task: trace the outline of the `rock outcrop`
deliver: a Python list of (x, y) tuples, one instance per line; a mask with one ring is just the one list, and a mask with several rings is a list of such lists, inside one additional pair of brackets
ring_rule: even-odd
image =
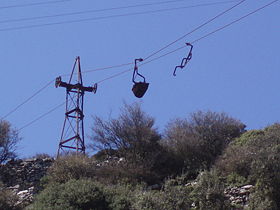
[(20, 159), (16, 160), (11, 160), (4, 165), (0, 165), (0, 179), (7, 187), (7, 189), (11, 190), (14, 195), (15, 195), (17, 199), (16, 206), (25, 206), (29, 204), (33, 201), (33, 195), (38, 191), (39, 183), (40, 179), (45, 176), (48, 169), (52, 164), (54, 160), (50, 158), (39, 159), (38, 157), (33, 159), (29, 159), (23, 160)]
[(244, 185), (246, 186), (238, 187), (230, 187), (225, 189), (224, 193), (225, 195), (230, 201), (233, 206), (239, 206), (246, 207), (248, 206), (250, 193), (251, 193), (254, 187), (252, 186), (254, 185)]

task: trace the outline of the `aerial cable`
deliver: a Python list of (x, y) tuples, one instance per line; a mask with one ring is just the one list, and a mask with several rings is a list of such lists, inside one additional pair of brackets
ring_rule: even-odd
[(107, 70), (108, 69), (117, 68), (125, 66), (131, 65), (134, 63), (132, 62), (128, 63), (127, 63), (111, 66), (105, 67), (93, 69), (91, 70), (87, 70), (83, 71), (83, 74), (86, 73), (94, 72), (99, 71)]
[(5, 115), (3, 117), (2, 116), (0, 120), (2, 120), (6, 118), (17, 110), (22, 106), (25, 104), (33, 98), (40, 93), (45, 89), (52, 84), (54, 80), (52, 80), (46, 84), (32, 95), (25, 100), (9, 112)]
[(151, 54), (145, 58), (143, 59), (146, 60), (152, 57), (162, 51), (174, 44), (183, 39), (187, 36), (193, 33), (206, 25), (210, 23), (216, 19), (220, 17), (228, 12), (232, 10), (247, 0), (241, 0), (236, 4), (222, 12), (210, 19), (204, 23), (200, 25), (194, 29), (190, 31), (182, 36), (175, 40), (163, 47)]
[(235, 23), (240, 21), (247, 17), (252, 15), (269, 6), (275, 3), (280, 0), (275, 0), (273, 1), (269, 2), (271, 3), (266, 4), (263, 6), (243, 16), (223, 26), (203, 36), (191, 42), (192, 44), (197, 42), (211, 35), (228, 27), (234, 24)]
[[(5, 31), (11, 31), (24, 29), (37, 28), (50, 26), (66, 24), (77, 23), (89, 21), (100, 20), (108, 19), (113, 18), (123, 17), (141, 15), (148, 14), (152, 14), (156, 13), (172, 11), (185, 9), (198, 7), (214, 5), (228, 3), (233, 2), (237, 2), (235, 1), (227, 1), (225, 2), (221, 2), (202, 4), (190, 6), (180, 7), (171, 8), (154, 10), (145, 11), (141, 12), (137, 12), (121, 14), (107, 16), (97, 17), (88, 18), (73, 20), (69, 20), (58, 22), (49, 23), (39, 24), (30, 25), (22, 26), (15, 27), (5, 28), (0, 29), (0, 32)], [(244, 1), (246, 0), (242, 0), (242, 2)]]
[(111, 79), (112, 79), (126, 73), (131, 71), (132, 69), (133, 71), (133, 68), (129, 68), (129, 69), (122, 71), (118, 73), (114, 74), (111, 76), (103, 79), (95, 83), (99, 84)]
[(6, 9), (15, 8), (24, 7), (37, 6), (41, 5), (54, 4), (65, 2), (71, 1), (73, 0), (56, 0), (54, 1), (48, 1), (33, 3), (21, 4), (15, 5), (5, 6), (1, 6), (0, 9)]
[[(275, 3), (280, 0), (275, 0), (271, 2), (249, 13), (227, 24), (205, 35), (189, 43), (193, 44), (217, 32), (226, 28), (233, 24), (238, 22), (247, 17), (254, 14), (263, 9)], [(178, 48), (167, 53), (150, 60), (143, 63), (140, 65), (142, 66), (166, 56), (182, 49), (186, 47), (188, 45), (185, 45)], [(97, 82), (98, 84), (106, 81), (119, 76), (133, 70), (133, 68), (131, 68), (124, 71), (118, 73), (106, 78), (101, 80)], [(26, 127), (45, 116), (61, 106), (67, 102), (65, 102), (54, 108), (53, 109), (37, 118), (27, 125), (26, 125), (20, 129), (20, 130)], [(49, 83), (51, 84), (53, 81), (53, 80)], [(4, 119), (4, 116), (3, 118), (0, 119)], [(38, 92), (41, 90), (37, 91)], [(29, 101), (31, 98), (30, 96), (30, 98)], [(26, 101), (25, 104), (27, 101), (26, 99)]]
[(182, 59), (181, 65), (175, 67), (175, 69), (173, 73), (174, 76), (176, 76), (176, 70), (177, 68), (181, 68), (181, 69), (185, 67), (188, 62), (189, 62), (192, 57), (192, 52), (193, 46), (192, 44), (201, 40), (211, 35), (228, 27), (237, 22), (238, 22), (243, 19), (265, 8), (278, 1), (279, 0), (275, 0), (271, 2), (249, 13), (227, 24), (199, 38), (195, 40), (190, 43), (185, 43), (188, 45), (186, 46), (191, 46), (191, 48), (187, 57)]
[[(193, 44), (209, 36), (230, 26), (235, 23), (236, 23), (249, 16), (254, 14), (263, 9), (275, 3), (280, 0), (275, 0), (271, 2), (249, 13), (227, 24), (205, 35), (189, 43), (192, 44)], [(174, 53), (187, 47), (187, 45), (183, 45), (183, 46), (177, 48), (171, 51), (159, 56), (142, 63), (139, 66), (145, 65), (152, 62), (169, 55)], [(131, 68), (126, 70), (125, 70), (111, 76), (103, 79), (97, 82), (98, 84), (119, 76), (133, 70), (133, 68)]]
[[(51, 85), (55, 80), (52, 80), (50, 81), (44, 85), (38, 90), (33, 94), (18, 105), (17, 106), (2, 117), (0, 117), (0, 120), (3, 120), (9, 116), (13, 113), (17, 111), (17, 110), (28, 102), (40, 93), (45, 89)], [(83, 71), (83, 73), (87, 73), (92, 72), (104, 70), (115, 68), (126, 66), (133, 64), (134, 63), (126, 63), (124, 64), (115, 65), (111, 66), (105, 67), (93, 69), (91, 70)], [(70, 76), (70, 74), (65, 74), (61, 76)]]
[[(99, 12), (103, 12), (108, 11), (125, 9), (141, 7), (157, 5), (160, 5), (170, 3), (186, 1), (187, 0), (175, 0), (173, 1), (169, 1), (159, 2), (153, 3), (141, 4), (126, 6), (109, 8), (99, 9), (89, 10), (81, 11), (66, 13), (50, 15), (40, 16), (31, 17), (25, 18), (11, 19), (5, 20), (1, 20), (0, 23), (22, 22), (25, 21), (38, 20), (52, 18), (69, 16), (86, 14)], [(236, 0), (232, 0), (228, 1), (223, 1), (219, 2), (207, 3), (190, 6), (188, 7), (207, 6), (222, 4), (234, 2), (236, 2)]]
[(67, 103), (65, 102), (62, 103), (56, 106), (47, 112), (43, 114), (31, 121), (20, 128), (17, 130), (19, 131), (31, 125), (37, 121), (43, 118), (49, 114), (56, 110), (65, 104)]
[[(142, 66), (152, 62), (166, 56), (182, 49), (186, 47), (186, 45), (182, 46), (164, 54), (154, 58), (142, 63), (143, 64), (139, 64), (138, 66)], [(106, 81), (122, 75), (123, 74), (127, 73), (133, 70), (134, 70), (134, 68), (130, 68), (128, 69), (127, 69), (118, 73), (114, 74), (113, 75), (103, 79), (97, 82), (97, 84), (98, 84), (102, 83)]]

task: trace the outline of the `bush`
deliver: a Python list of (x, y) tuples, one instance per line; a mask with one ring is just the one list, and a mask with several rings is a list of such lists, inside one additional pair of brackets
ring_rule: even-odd
[[(267, 205), (271, 206), (271, 209), (280, 209), (280, 134), (280, 124), (273, 124), (275, 125), (269, 126), (262, 130), (256, 130), (248, 132), (244, 134), (233, 142), (226, 150), (222, 157), (217, 161), (216, 168), (220, 174), (229, 180), (233, 173), (240, 179), (245, 179), (247, 183), (255, 185), (256, 192), (252, 195), (252, 206), (256, 207), (259, 206)], [(236, 180), (236, 184), (238, 184), (239, 180)]]
[(280, 209), (280, 146), (278, 145), (269, 149), (268, 148), (264, 149), (265, 151), (260, 152), (258, 159), (253, 161), (251, 167), (251, 174), (249, 178), (251, 182), (256, 183), (256, 190), (257, 192), (255, 197), (263, 198), (257, 202), (257, 199), (253, 199), (253, 203), (257, 203), (262, 200), (269, 201), (277, 207), (269, 209)]
[(154, 118), (151, 117), (144, 112), (139, 104), (135, 103), (136, 104), (128, 105), (126, 103), (119, 117), (115, 119), (110, 119), (106, 121), (98, 117), (94, 117), (94, 125), (92, 129), (93, 133), (92, 138), (93, 142), (92, 147), (94, 149), (103, 150), (105, 147), (105, 151), (117, 151), (117, 155), (121, 157), (128, 157), (134, 160), (139, 159), (144, 159), (149, 156), (146, 155), (151, 155), (151, 152), (154, 152), (158, 145), (158, 141), (162, 138), (158, 133), (154, 127)]
[(110, 119), (106, 121), (95, 116), (94, 122), (92, 139), (94, 144), (99, 149), (103, 150), (94, 156), (98, 159), (102, 159), (104, 156), (112, 154), (116, 157), (120, 157), (125, 158), (125, 164), (112, 165), (101, 168), (101, 173), (108, 174), (107, 178), (112, 180), (116, 177), (131, 180), (138, 182), (145, 182), (149, 184), (152, 184), (163, 181), (168, 176), (178, 172), (177, 162), (174, 160), (173, 156), (160, 145), (161, 136), (154, 127), (154, 118), (151, 117), (144, 112), (139, 104), (134, 104), (130, 105), (125, 105), (119, 117), (115, 119)]
[(245, 145), (241, 146), (233, 144), (231, 144), (225, 151), (223, 155), (218, 159), (215, 165), (215, 168), (225, 177), (230, 175), (235, 174), (244, 178), (247, 179), (251, 172), (251, 168), (250, 167), (252, 162), (257, 156), (256, 149), (253, 145), (253, 147)]
[(226, 177), (226, 184), (232, 186), (243, 186), (247, 184), (249, 184), (249, 182), (245, 177), (238, 174), (234, 172), (230, 174)]
[(86, 156), (80, 155), (75, 155), (77, 154), (73, 155), (69, 155), (61, 157), (55, 161), (48, 171), (47, 176), (45, 179), (45, 181), (53, 183), (64, 183), (72, 179), (90, 178), (94, 177), (95, 173), (95, 165), (94, 161)]
[(113, 210), (125, 210), (132, 209), (132, 205), (134, 204), (137, 199), (138, 198), (134, 195), (138, 192), (142, 192), (143, 188), (144, 187), (140, 185), (134, 186), (136, 185), (122, 184), (119, 184), (115, 185), (110, 185), (104, 186), (104, 191), (106, 194), (106, 200), (109, 204), (109, 208)]
[(191, 185), (186, 185), (186, 176), (182, 175), (175, 178), (166, 180), (164, 185), (163, 185), (161, 190), (157, 190), (135, 191), (135, 201), (132, 209), (140, 210), (144, 209), (155, 210), (159, 209), (166, 210), (173, 210), (190, 209), (193, 202), (191, 198), (191, 193), (193, 189)]
[(169, 189), (166, 191), (150, 191), (138, 194), (136, 194), (137, 198), (135, 202), (132, 209), (139, 210), (159, 210), (157, 209), (166, 210), (179, 210), (183, 209), (186, 210), (190, 209), (191, 205), (190, 198), (188, 195), (189, 191), (186, 191), (187, 188), (183, 186), (180, 187), (176, 186), (178, 187), (173, 187)]
[(35, 197), (35, 202), (30, 208), (35, 210), (66, 210), (64, 209), (71, 210), (104, 210), (108, 209), (108, 203), (106, 202), (104, 193), (99, 185), (90, 180), (80, 179), (82, 180), (71, 180), (65, 183), (61, 184), (52, 184), (42, 191), (39, 195)]
[(262, 189), (258, 188), (257, 190), (250, 195), (249, 205), (249, 209), (252, 210), (278, 210), (277, 203), (272, 199), (271, 198), (270, 193), (271, 195), (271, 190), (269, 189)]
[(244, 131), (245, 125), (239, 121), (227, 116), (225, 113), (205, 112), (198, 111), (200, 112), (193, 113), (188, 119), (178, 119), (169, 123), (165, 131), (165, 139), (164, 144), (168, 149), (172, 151), (177, 158), (178, 163), (183, 163), (184, 173), (188, 173), (191, 178), (195, 178), (200, 170), (209, 169), (219, 155), (221, 155), (224, 150), (233, 139), (240, 136)]
[(226, 209), (230, 209), (230, 205), (226, 198), (224, 194), (224, 190), (225, 188), (223, 183), (220, 178), (215, 171), (212, 171), (208, 172), (204, 172), (199, 175), (197, 184), (194, 186), (194, 190), (192, 195), (195, 202), (197, 208), (200, 209), (208, 209), (215, 210)]

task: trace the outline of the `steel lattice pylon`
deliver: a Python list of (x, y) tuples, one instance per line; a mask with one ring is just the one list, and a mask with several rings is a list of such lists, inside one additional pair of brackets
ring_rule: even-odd
[[(58, 149), (57, 156), (60, 156), (62, 152), (65, 153), (70, 152), (74, 150), (78, 153), (85, 154), (84, 127), (84, 121), (83, 123), (84, 115), (83, 111), (84, 101), (84, 92), (91, 92), (96, 93), (97, 87), (97, 83), (92, 87), (84, 87), (83, 84), (81, 69), (80, 61), (80, 57), (77, 57), (74, 64), (69, 81), (68, 83), (61, 81), (61, 77), (57, 77), (55, 85), (57, 87), (62, 87), (66, 88), (66, 107), (65, 118), (62, 131)], [(76, 75), (76, 84), (72, 84), (73, 80)], [(77, 70), (77, 73), (74, 71)]]

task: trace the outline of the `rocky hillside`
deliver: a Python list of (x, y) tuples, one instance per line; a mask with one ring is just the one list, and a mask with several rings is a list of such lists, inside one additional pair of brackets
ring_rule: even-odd
[(0, 165), (0, 179), (8, 189), (12, 190), (12, 191), (15, 196), (17, 200), (16, 205), (19, 206), (25, 205), (33, 201), (33, 195), (37, 192), (39, 184), (40, 179), (45, 175), (48, 169), (52, 164), (54, 160), (50, 158), (46, 158), (42, 159), (36, 158), (32, 159), (20, 160), (22, 159), (15, 160), (11, 160), (4, 165)]
[[(6, 165), (1, 165), (0, 170), (0, 179), (10, 191), (11, 189), (17, 200), (15, 205), (19, 207), (28, 205), (28, 204), (32, 203), (34, 195), (38, 191), (39, 183), (40, 179), (45, 175), (48, 169), (52, 164), (54, 160), (50, 158), (41, 159), (35, 158), (36, 159), (18, 160), (10, 160)], [(247, 186), (227, 188), (224, 193), (231, 203), (236, 206), (240, 206), (244, 207), (248, 205), (250, 193), (253, 189), (253, 185), (245, 185)], [(189, 183), (190, 184), (194, 184), (197, 182)]]

